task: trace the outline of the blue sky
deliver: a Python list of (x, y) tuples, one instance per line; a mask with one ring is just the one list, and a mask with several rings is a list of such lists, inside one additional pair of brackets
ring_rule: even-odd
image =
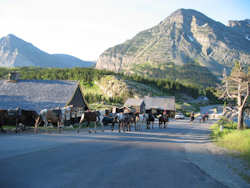
[(179, 8), (189, 8), (197, 10), (205, 14), (209, 17), (225, 24), (230, 20), (250, 19), (250, 0), (40, 0), (0, 0), (0, 37), (6, 36), (7, 34), (11, 33), (33, 44), (39, 48), (49, 53), (66, 53), (80, 58), (86, 60), (96, 60), (101, 53), (108, 48), (113, 46), (133, 37), (136, 33), (154, 26)]

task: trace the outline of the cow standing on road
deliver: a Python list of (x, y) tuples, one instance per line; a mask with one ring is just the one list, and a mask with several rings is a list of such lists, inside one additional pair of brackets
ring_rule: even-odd
[(146, 125), (146, 117), (144, 113), (142, 114), (138, 114), (140, 115), (136, 116), (136, 121), (138, 126), (138, 130), (141, 131), (142, 131), (142, 127), (145, 123)]
[(16, 126), (16, 134), (20, 129), (24, 131), (26, 128), (26, 126), (33, 126), (38, 116), (38, 115), (35, 111), (29, 110), (25, 110), (18, 108), (17, 109), (11, 110), (0, 110), (0, 128), (2, 132), (7, 132), (3, 129), (3, 125), (9, 124), (10, 125), (12, 124)]
[(154, 121), (155, 119), (152, 113), (151, 112), (146, 114), (146, 119), (147, 129), (150, 129), (150, 123), (151, 125), (153, 130), (154, 126)]
[(161, 114), (159, 118), (159, 128), (163, 127), (162, 126), (163, 123), (164, 128), (167, 128), (168, 123), (169, 119), (168, 115), (165, 113), (166, 114)]
[(64, 122), (64, 117), (63, 113), (61, 109), (53, 109), (49, 110), (47, 109), (43, 109), (45, 110), (41, 110), (37, 119), (36, 118), (35, 129), (35, 133), (37, 133), (37, 130), (39, 126), (40, 126), (42, 122), (44, 123), (44, 127), (47, 127), (48, 125), (48, 123), (56, 124), (60, 132), (61, 125), (62, 127)]
[[(94, 125), (94, 131), (96, 134), (97, 122), (100, 122), (100, 120), (99, 113), (97, 111), (93, 111), (93, 112), (89, 110), (87, 110), (87, 111), (83, 113), (80, 120), (79, 125), (78, 134), (80, 129), (80, 124), (81, 124), (85, 121), (87, 122), (88, 132), (90, 133), (92, 132), (90, 128), (90, 124), (93, 123)], [(102, 127), (102, 131), (104, 132), (104, 127), (102, 123), (101, 122)]]

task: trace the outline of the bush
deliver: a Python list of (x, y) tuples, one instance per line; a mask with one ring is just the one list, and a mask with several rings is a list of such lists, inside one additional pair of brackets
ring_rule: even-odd
[(230, 120), (224, 117), (222, 118), (218, 121), (218, 125), (220, 126), (221, 124), (224, 128), (231, 129), (237, 129), (237, 123)]

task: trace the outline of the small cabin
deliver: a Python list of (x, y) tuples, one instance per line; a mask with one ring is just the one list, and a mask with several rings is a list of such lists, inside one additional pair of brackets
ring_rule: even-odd
[(124, 107), (136, 109), (134, 110), (138, 113), (144, 113), (145, 111), (145, 104), (143, 99), (133, 98), (128, 98), (124, 105)]
[(125, 102), (124, 107), (126, 107), (136, 109), (136, 112), (142, 113), (146, 112), (146, 113), (161, 114), (164, 112), (168, 114), (172, 117), (174, 116), (176, 110), (175, 105), (175, 98), (174, 96), (166, 97), (149, 97), (147, 96), (143, 98), (130, 98)]
[(169, 116), (173, 117), (175, 113), (176, 110), (175, 105), (175, 98), (174, 96), (171, 96), (167, 97), (144, 97), (145, 107), (146, 112), (152, 112), (154, 114), (159, 114), (164, 112), (168, 114)]

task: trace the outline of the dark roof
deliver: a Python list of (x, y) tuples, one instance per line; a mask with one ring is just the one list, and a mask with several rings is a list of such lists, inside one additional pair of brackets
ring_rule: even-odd
[(169, 110), (173, 111), (177, 110), (175, 108), (175, 97), (144, 97), (145, 107), (146, 110), (151, 109), (156, 109)]
[[(19, 107), (23, 109), (34, 110), (38, 112), (43, 109), (47, 109), (59, 107), (64, 107), (67, 103), (79, 106), (83, 105), (86, 106), (86, 104), (82, 96), (80, 88), (77, 81), (73, 81), (51, 80), (19, 80), (16, 82), (10, 82), (6, 80), (0, 80), (0, 109), (11, 109)], [(81, 99), (78, 102), (77, 99)], [(75, 93), (75, 97), (73, 97)]]
[(75, 91), (72, 97), (68, 102), (67, 105), (73, 105), (75, 107), (84, 107), (86, 111), (88, 108), (87, 103), (84, 98), (80, 87), (79, 84)]

